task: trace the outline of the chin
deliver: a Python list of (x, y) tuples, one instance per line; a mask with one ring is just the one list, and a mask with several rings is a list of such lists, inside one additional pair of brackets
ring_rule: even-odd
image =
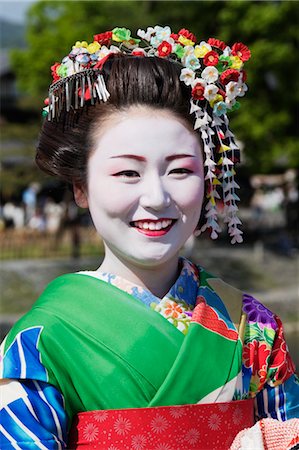
[(134, 265), (139, 267), (142, 268), (148, 268), (150, 269), (158, 267), (167, 263), (171, 261), (175, 258), (177, 259), (178, 258), (179, 250), (176, 251), (168, 252), (145, 254), (135, 255), (137, 254), (135, 254), (130, 257), (126, 256), (126, 259), (131, 261)]

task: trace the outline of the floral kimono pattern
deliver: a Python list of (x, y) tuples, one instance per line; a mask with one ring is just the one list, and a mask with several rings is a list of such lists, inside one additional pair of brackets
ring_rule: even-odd
[(15, 325), (3, 344), (2, 378), (13, 379), (6, 387), (0, 434), (3, 448), (32, 448), (33, 443), (39, 448), (64, 448), (67, 443), (67, 435), (73, 416), (82, 411), (219, 402), (255, 398), (256, 418), (271, 417), (283, 420), (299, 416), (299, 386), (294, 366), (287, 349), (280, 319), (254, 298), (235, 289), (186, 260), (180, 259), (181, 271), (176, 282), (162, 300), (145, 289), (111, 274), (95, 272), (84, 272), (62, 276), (52, 282), (28, 314)]

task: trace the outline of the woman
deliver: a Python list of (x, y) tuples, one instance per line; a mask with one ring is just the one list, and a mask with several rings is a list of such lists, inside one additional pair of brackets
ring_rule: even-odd
[[(252, 397), (255, 401), (256, 420), (267, 416), (284, 420), (298, 416), (298, 386), (279, 318), (250, 296), (242, 293), (179, 256), (179, 250), (196, 229), (209, 229), (213, 239), (218, 235), (217, 202), (221, 188), (225, 217), (233, 244), (242, 240), (236, 204), (237, 200), (234, 166), (238, 159), (238, 150), (225, 111), (238, 108), (237, 96), (243, 96), (246, 90), (244, 63), (251, 55), (247, 47), (239, 43), (230, 48), (216, 38), (196, 45), (196, 36), (184, 29), (173, 35), (169, 27), (157, 27), (137, 31), (142, 40), (132, 38), (130, 31), (122, 28), (96, 35), (93, 43), (77, 42), (67, 57), (52, 67), (54, 82), (50, 88), (45, 120), (37, 150), (37, 164), (45, 171), (72, 184), (77, 205), (89, 209), (95, 226), (104, 241), (105, 257), (97, 271), (64, 275), (51, 283), (29, 312), (13, 328), (3, 344), (3, 448), (56, 448), (69, 447), (138, 449), (173, 448), (228, 448), (239, 430), (253, 425)], [(198, 227), (204, 208), (206, 221)]]

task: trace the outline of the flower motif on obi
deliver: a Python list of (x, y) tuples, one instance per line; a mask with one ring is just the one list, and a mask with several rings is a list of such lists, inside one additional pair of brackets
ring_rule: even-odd
[(99, 430), (97, 426), (91, 423), (89, 423), (84, 427), (83, 432), (83, 436), (86, 441), (91, 442), (97, 439), (99, 432)]
[(211, 430), (216, 431), (218, 430), (221, 424), (221, 419), (219, 415), (214, 413), (209, 418), (208, 422), (208, 426)]
[(251, 53), (247, 46), (242, 43), (236, 43), (232, 46), (231, 53), (232, 55), (237, 56), (243, 61), (246, 61), (250, 59), (251, 55)]
[(220, 116), (226, 114), (227, 110), (227, 106), (225, 102), (221, 101), (217, 103), (216, 103), (213, 108), (213, 113), (218, 116)]
[(192, 91), (192, 95), (193, 99), (198, 100), (204, 100), (204, 96), (205, 86), (202, 84), (198, 82), (197, 82), (193, 88)]
[(153, 418), (151, 422), (151, 430), (155, 433), (162, 433), (167, 429), (169, 425), (167, 419), (163, 416), (159, 415), (155, 415), (157, 416)]
[(195, 71), (196, 70), (200, 68), (200, 64), (198, 58), (195, 57), (194, 54), (191, 54), (184, 58), (184, 63), (186, 67), (191, 69)]
[(219, 60), (219, 56), (218, 53), (212, 50), (212, 51), (209, 52), (204, 56), (203, 61), (206, 66), (213, 66), (217, 65)]
[(131, 32), (129, 29), (123, 28), (119, 28), (117, 27), (112, 30), (112, 39), (117, 42), (121, 42), (128, 41), (131, 39)]
[(160, 57), (164, 57), (168, 55), (172, 52), (172, 46), (169, 42), (165, 41), (163, 41), (157, 48), (158, 56)]
[(253, 297), (244, 293), (243, 298), (243, 312), (246, 313), (249, 322), (258, 323), (259, 326), (265, 326), (270, 327), (274, 330), (278, 329), (277, 328), (277, 319), (273, 313), (257, 300)]
[(185, 435), (185, 441), (190, 445), (194, 446), (198, 441), (200, 437), (200, 433), (196, 428), (192, 428), (188, 430)]
[(201, 41), (199, 45), (196, 45), (194, 49), (194, 53), (197, 58), (204, 58), (205, 55), (212, 50), (212, 49), (211, 45), (204, 41)]
[(146, 446), (147, 440), (145, 436), (141, 434), (139, 434), (132, 437), (132, 450), (146, 450)]
[(93, 419), (97, 422), (103, 423), (107, 418), (108, 416), (108, 412), (104, 410), (98, 410), (93, 413)]
[(230, 56), (231, 64), (231, 68), (233, 69), (240, 70), (243, 66), (244, 64), (242, 60), (237, 56)]
[(218, 88), (217, 86), (213, 84), (208, 84), (210, 85), (207, 85), (204, 92), (204, 96), (208, 101), (212, 101), (214, 99), (218, 92)]
[(87, 50), (90, 54), (96, 53), (100, 48), (101, 47), (99, 43), (96, 41), (94, 41), (94, 42), (88, 45)]
[(217, 81), (218, 77), (219, 74), (217, 69), (213, 66), (207, 66), (202, 72), (201, 77), (208, 83), (213, 83)]
[(212, 46), (213, 47), (218, 48), (222, 50), (224, 50), (226, 48), (226, 44), (222, 41), (214, 38), (209, 38), (208, 40), (208, 44)]
[(125, 435), (129, 433), (132, 427), (131, 422), (127, 419), (123, 417), (119, 416), (116, 420), (114, 424), (114, 428), (115, 432), (119, 435)]
[(94, 36), (94, 41), (98, 42), (101, 45), (109, 45), (110, 41), (112, 38), (112, 31), (109, 31), (95, 35)]
[(195, 75), (194, 71), (188, 68), (185, 68), (181, 70), (180, 79), (182, 81), (188, 86), (190, 86), (192, 83), (195, 77)]

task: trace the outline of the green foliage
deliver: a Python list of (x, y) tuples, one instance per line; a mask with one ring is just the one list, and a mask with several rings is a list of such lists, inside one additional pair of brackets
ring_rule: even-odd
[(268, 172), (280, 166), (299, 167), (299, 153), (296, 141), (296, 116), (299, 91), (298, 86), (298, 21), (299, 9), (296, 1), (124, 1), (105, 1), (41, 1), (33, 5), (29, 13), (27, 34), (28, 50), (14, 50), (12, 58), (21, 88), (33, 96), (37, 101), (46, 96), (47, 88), (51, 80), (49, 67), (56, 61), (60, 61), (76, 40), (86, 40), (91, 43), (94, 34), (111, 29), (116, 26), (125, 26), (134, 32), (138, 29), (157, 24), (170, 25), (174, 31), (184, 27), (195, 33), (199, 41), (207, 39), (211, 36), (224, 40), (231, 45), (235, 42), (243, 42), (251, 48), (252, 59), (247, 63), (249, 91), (245, 98), (241, 100), (241, 110), (231, 115), (231, 124), (238, 137), (245, 145), (247, 166), (251, 171)]

